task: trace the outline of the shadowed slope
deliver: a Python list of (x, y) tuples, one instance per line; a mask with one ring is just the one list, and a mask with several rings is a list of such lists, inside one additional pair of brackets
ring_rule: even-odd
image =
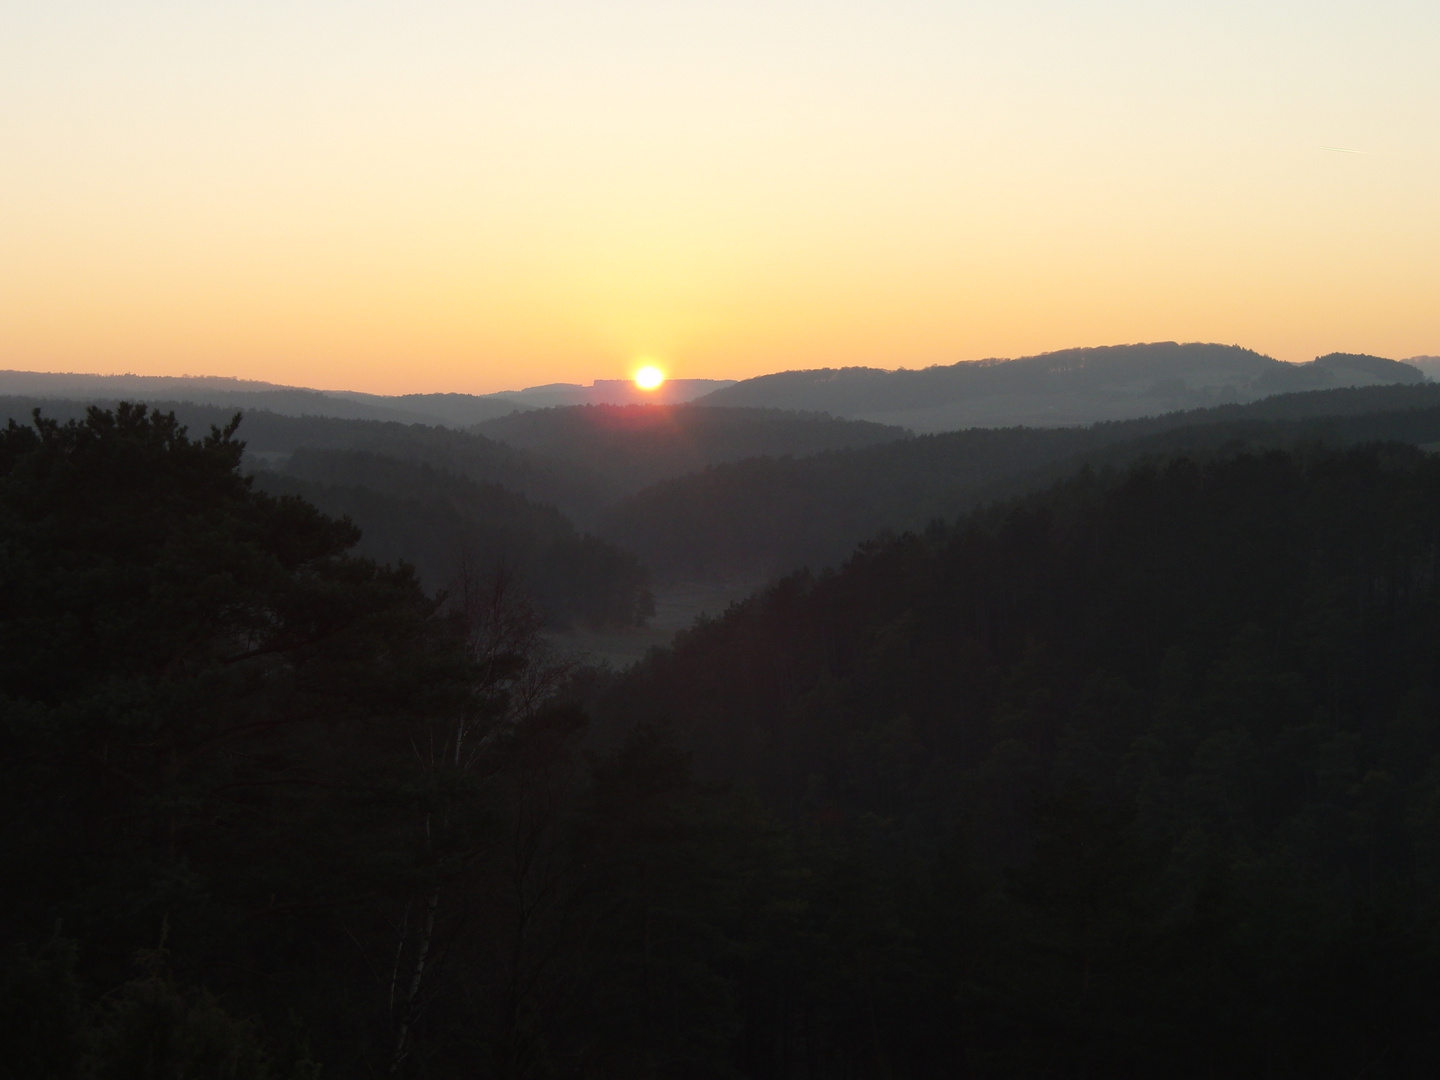
[(689, 405), (591, 405), (517, 413), (479, 426), (476, 431), (521, 450), (592, 469), (604, 475), (617, 493), (628, 493), (660, 480), (699, 470), (714, 464), (761, 456), (809, 455), (826, 450), (869, 446), (908, 438), (910, 433), (902, 428), (811, 413), (796, 413), (773, 409), (704, 407)]
[(1347, 442), (1386, 438), (1422, 445), (1440, 441), (1440, 386), (1424, 384), (1362, 388), (1280, 396), (1260, 402), (1080, 428), (982, 428), (925, 436), (879, 446), (830, 452), (799, 459), (761, 458), (719, 466), (650, 487), (610, 510), (601, 533), (640, 556), (659, 577), (721, 579), (780, 573), (800, 565), (821, 566), (838, 562), (859, 542), (885, 529), (920, 528), (933, 517), (952, 518), (984, 501), (1047, 483), (1082, 464), (1123, 464), (1145, 455), (1187, 450), (1208, 451), (1233, 443), (1283, 447), (1301, 439)]

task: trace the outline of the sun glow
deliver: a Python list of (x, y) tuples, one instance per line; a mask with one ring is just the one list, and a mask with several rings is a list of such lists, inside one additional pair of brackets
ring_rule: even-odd
[(637, 370), (634, 376), (634, 382), (639, 389), (647, 391), (655, 390), (662, 385), (666, 377), (664, 372), (659, 367), (648, 365)]

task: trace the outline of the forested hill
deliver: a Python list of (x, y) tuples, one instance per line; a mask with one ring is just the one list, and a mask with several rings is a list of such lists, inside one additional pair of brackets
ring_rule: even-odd
[[(348, 516), (361, 530), (358, 550), (382, 562), (412, 564), (429, 591), (453, 589), (464, 575), (486, 580), (502, 567), (551, 625), (633, 626), (653, 609), (646, 567), (575, 523), (595, 514), (605, 485), (581, 466), (541, 460), (483, 436), (431, 426), (258, 412), (244, 415), (238, 436), (244, 443), (246, 465), (266, 492), (301, 496), (330, 513)], [(79, 418), (87, 408), (77, 403), (0, 398), (0, 414), (27, 424), (33, 407), (52, 419)], [(218, 407), (175, 404), (177, 419), (197, 430), (228, 424), (234, 414)]]
[[(283, 459), (297, 449), (359, 450), (438, 468), (477, 482), (499, 484), (539, 502), (557, 506), (574, 518), (589, 520), (599, 508), (599, 478), (581, 466), (547, 462), (480, 435), (433, 425), (317, 416), (289, 416), (258, 410), (244, 412), (243, 436), (249, 464), (261, 466)], [(9, 418), (25, 425), (36, 407), (46, 415), (63, 420), (83, 418), (89, 405), (85, 402), (27, 397), (0, 397), (0, 424)], [(202, 431), (228, 422), (237, 409), (171, 401), (154, 403), (153, 409), (174, 413), (181, 423)], [(99, 407), (115, 408), (117, 401), (95, 401)]]
[(517, 448), (601, 472), (615, 494), (627, 494), (659, 480), (697, 471), (709, 465), (759, 456), (804, 456), (831, 449), (869, 446), (909, 438), (909, 431), (897, 427), (775, 409), (705, 407), (690, 405), (590, 405), (519, 412), (478, 426), (475, 431)]
[[(128, 407), (0, 431), (0, 1072), (24, 1080), (214, 1077), (241, 1080), (389, 1077), (934, 1080), (941, 1078), (1434, 1076), (1440, 1061), (1440, 457), (1397, 444), (1174, 456), (1130, 470), (1083, 471), (1044, 491), (918, 533), (874, 541), (839, 570), (789, 578), (692, 630), (627, 674), (578, 670), (544, 650), (535, 618), (493, 578), (436, 599), (410, 572), (356, 554), (357, 530), (298, 498), (258, 491), (233, 426), (192, 439), (171, 416)], [(451, 506), (489, 497), (518, 527), (541, 529), (534, 507), (412, 461), (332, 448), (299, 454), (293, 481), (325, 486), (363, 473), (372, 492)]]
[(626, 627), (641, 625), (654, 612), (646, 569), (639, 561), (600, 539), (580, 532), (557, 508), (531, 503), (526, 497), (498, 485), (474, 481), (439, 468), (364, 451), (301, 449), (287, 455), (282, 472), (262, 470), (254, 475), (258, 489), (274, 494), (299, 496), (331, 515), (347, 517), (362, 528), (356, 551), (385, 564), (409, 563), (429, 591), (455, 590), (464, 575), (488, 582), (498, 570), (506, 574), (512, 587), (533, 601), (551, 624)]
[(1216, 450), (1232, 443), (1282, 447), (1304, 440), (1355, 441), (1393, 439), (1416, 444), (1440, 443), (1440, 386), (1425, 384), (1347, 389), (1278, 396), (1248, 405), (1231, 405), (1152, 418), (1063, 429), (975, 429), (796, 459), (757, 459), (722, 465), (653, 486), (614, 507), (601, 532), (643, 559), (664, 578), (752, 577), (838, 563), (859, 543), (881, 531), (923, 527), (932, 517), (952, 518), (985, 501), (1040, 487), (1083, 465), (1122, 465), (1145, 455)]
[(732, 380), (672, 379), (653, 392), (641, 391), (629, 380), (596, 380), (591, 385), (552, 384), (484, 395), (451, 392), (384, 395), (350, 391), (324, 391), (228, 377), (194, 376), (100, 375), (0, 370), (0, 396), (25, 396), (72, 402), (90, 402), (124, 400), (152, 405), (172, 402), (274, 413), (289, 416), (321, 416), (334, 418), (385, 420), (462, 428), (521, 410), (590, 403), (628, 404), (638, 401), (683, 402), (731, 384)]
[(233, 410), (262, 411), (294, 417), (317, 416), (345, 419), (387, 420), (408, 423), (467, 425), (510, 412), (518, 406), (516, 402), (461, 394), (418, 394), (395, 396), (323, 391), (236, 378), (191, 376), (96, 375), (8, 371), (0, 371), (0, 395), (27, 396), (75, 402), (89, 402), (120, 399), (150, 403), (178, 402)]
[(1137, 417), (1232, 402), (1247, 402), (1275, 394), (1352, 386), (1417, 383), (1425, 378), (1416, 367), (1379, 357), (1334, 353), (1305, 364), (1288, 364), (1238, 346), (1172, 342), (1066, 350), (1013, 360), (984, 360), (916, 370), (885, 371), (871, 367), (784, 372), (746, 380), (703, 397), (699, 404), (805, 409), (902, 425), (921, 433), (981, 426), (1058, 426)]
[[(627, 380), (597, 380), (591, 385), (555, 384), (493, 394), (421, 393), (389, 396), (347, 391), (324, 391), (223, 377), (100, 375), (0, 371), (0, 396), (24, 396), (74, 402), (141, 401), (168, 409), (175, 402), (282, 415), (382, 420), (463, 428), (502, 419), (518, 411), (588, 404), (627, 405), (642, 401), (826, 412), (929, 432), (976, 426), (1056, 426), (1135, 417), (1304, 390), (1420, 381), (1421, 368), (1375, 356), (1333, 353), (1305, 364), (1286, 364), (1239, 346), (1174, 342), (1072, 349), (1011, 360), (983, 360), (911, 370), (856, 368), (780, 372), (736, 383), (699, 379), (671, 379), (655, 392), (640, 392)], [(1433, 358), (1416, 357), (1417, 364), (1427, 366)]]
[[(653, 905), (634, 895), (635, 859), (657, 850), (634, 834), (667, 827), (665, 809), (635, 793), (652, 790), (655, 770), (633, 755), (582, 760), (574, 748), (585, 718), (550, 699), (562, 673), (539, 648), (538, 626), (495, 580), (472, 583), (443, 602), (427, 596), (407, 569), (379, 565), (352, 552), (357, 530), (296, 499), (257, 492), (240, 468), (242, 448), (233, 427), (192, 440), (171, 417), (126, 405), (79, 421), (0, 428), (0, 1074), (16, 1080), (120, 1080), (121, 1077), (316, 1080), (319, 1077), (542, 1076), (558, 1060), (568, 1075), (653, 1075), (655, 1063), (712, 1050), (729, 1014), (702, 1007), (691, 1022), (657, 1032), (645, 1021), (662, 991), (669, 999), (703, 1001), (716, 976), (701, 972), (677, 999), (664, 962), (637, 973), (648, 951), (633, 945), (634, 917)], [(708, 902), (699, 881), (667, 874), (666, 896)]]
[(1105, 478), (1088, 473), (960, 522), (868, 546), (839, 572), (788, 578), (653, 656), (600, 696), (603, 724), (616, 732), (646, 723), (670, 731), (709, 779), (754, 786), (813, 861), (790, 924), (807, 945), (757, 950), (745, 1038), (768, 1063), (798, 1052), (882, 1056), (894, 1076), (1422, 1076), (1440, 1063), (1440, 806), (1440, 459), (1409, 447), (1385, 445), (1179, 460)]
[[(657, 480), (680, 476), (716, 463), (765, 455), (807, 455), (834, 448), (869, 446), (909, 438), (909, 431), (891, 426), (781, 410), (695, 407), (684, 405), (583, 405), (518, 412), (502, 420), (464, 430), (425, 424), (309, 415), (292, 417), (262, 410), (243, 411), (248, 460), (258, 467), (284, 460), (297, 449), (356, 450), (429, 466), (481, 483), (498, 484), (538, 502), (554, 505), (585, 526), (594, 521), (604, 506)], [(83, 417), (86, 402), (28, 397), (0, 397), (0, 419), (27, 423), (34, 408), (61, 419)], [(235, 409), (170, 401), (154, 405), (198, 430), (227, 423)], [(100, 406), (114, 408), (116, 401), (100, 401)]]

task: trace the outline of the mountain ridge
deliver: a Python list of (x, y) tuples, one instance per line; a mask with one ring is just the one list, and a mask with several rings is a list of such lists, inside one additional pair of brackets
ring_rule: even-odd
[(607, 508), (600, 534), (642, 558), (659, 579), (760, 579), (804, 565), (815, 567), (838, 564), (858, 544), (886, 530), (921, 529), (931, 517), (949, 519), (984, 502), (1050, 482), (1083, 466), (1122, 465), (1136, 457), (1182, 450), (1211, 452), (1230, 442), (1283, 446), (1305, 438), (1328, 442), (1394, 440), (1424, 446), (1440, 441), (1440, 385), (1430, 383), (1349, 388), (1278, 395), (1256, 402), (1069, 428), (1009, 427), (940, 432), (868, 447), (832, 450), (797, 459), (762, 457), (711, 466), (697, 473), (659, 482)]
[(781, 372), (745, 380), (697, 399), (697, 404), (790, 408), (904, 426), (921, 433), (976, 427), (1033, 426), (1051, 427), (1135, 418), (1186, 409), (1248, 402), (1280, 393), (1393, 383), (1420, 383), (1426, 379), (1421, 369), (1395, 360), (1362, 354), (1331, 353), (1304, 364), (1290, 364), (1236, 345), (1160, 342), (1069, 349), (1012, 359), (987, 359), (918, 369), (828, 368)]
[(654, 391), (641, 391), (627, 380), (596, 379), (590, 385), (559, 383), (480, 395), (448, 392), (381, 395), (349, 390), (321, 390), (225, 376), (172, 376), (125, 374), (111, 375), (0, 370), (0, 396), (41, 398), (66, 401), (119, 400), (182, 402), (197, 405), (261, 410), (289, 417), (316, 416), (338, 419), (395, 421), (464, 428), (522, 411), (563, 406), (594, 404), (626, 405), (647, 402), (677, 405), (733, 384), (733, 380), (671, 379)]
[(1302, 364), (1287, 363), (1235, 344), (1158, 342), (1063, 349), (1028, 357), (982, 359), (924, 368), (891, 370), (863, 366), (782, 371), (743, 380), (671, 379), (655, 391), (642, 391), (625, 379), (596, 379), (591, 384), (555, 383), (479, 395), (452, 392), (381, 395), (345, 390), (319, 390), (223, 376), (152, 376), (0, 371), (0, 395), (52, 398), (169, 401), (266, 411), (287, 416), (318, 416), (466, 427), (492, 422), (519, 412), (577, 405), (698, 404), (709, 406), (776, 408), (905, 427), (920, 434), (971, 427), (1070, 426), (1250, 401), (1280, 393), (1369, 385), (1416, 383), (1440, 375), (1440, 360), (1418, 355), (1413, 364), (1372, 355), (1334, 352)]

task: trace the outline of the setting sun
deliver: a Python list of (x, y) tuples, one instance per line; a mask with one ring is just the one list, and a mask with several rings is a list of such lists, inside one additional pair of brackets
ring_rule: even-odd
[(665, 381), (665, 373), (657, 367), (652, 365), (648, 365), (641, 368), (635, 373), (634, 380), (638, 388), (648, 391), (656, 389)]

